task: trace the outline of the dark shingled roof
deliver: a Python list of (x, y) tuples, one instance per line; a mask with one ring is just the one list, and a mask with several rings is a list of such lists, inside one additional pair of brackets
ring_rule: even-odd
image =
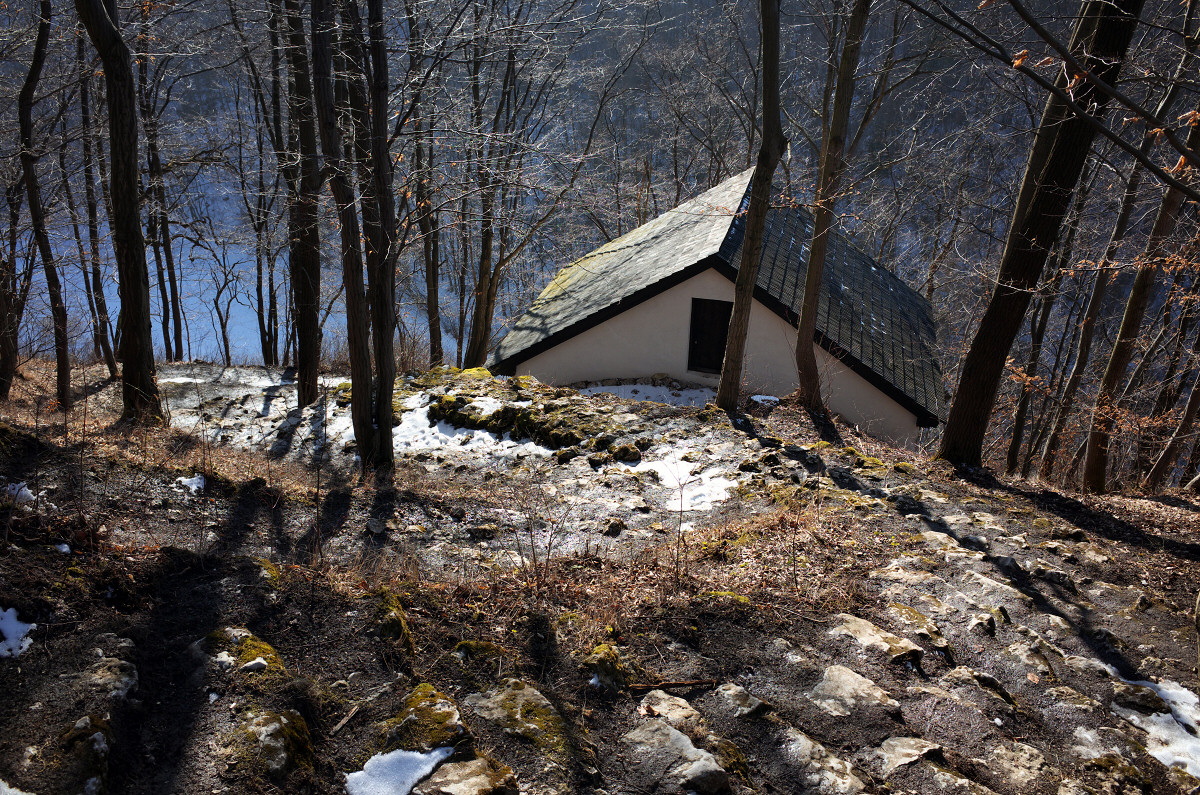
[[(740, 259), (750, 171), (738, 175), (572, 263), (551, 282), (526, 313), (517, 319), (493, 356), (492, 365), (497, 372), (510, 372), (520, 363), (711, 267), (734, 280)], [(929, 302), (839, 234), (830, 239), (818, 309), (816, 343), (916, 415), (921, 425), (933, 425), (945, 416), (943, 379), (936, 356), (936, 330)], [(794, 325), (802, 302), (808, 252), (813, 223), (812, 215), (802, 207), (772, 208), (766, 222), (763, 254), (757, 280), (756, 299)]]

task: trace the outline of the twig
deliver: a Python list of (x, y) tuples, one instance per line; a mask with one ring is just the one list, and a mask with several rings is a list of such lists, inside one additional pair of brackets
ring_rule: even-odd
[(330, 736), (336, 735), (359, 711), (363, 704), (362, 702), (354, 706), (332, 729), (330, 732)]
[(628, 689), (632, 691), (646, 691), (658, 689), (675, 688), (687, 688), (716, 687), (717, 680), (685, 680), (683, 681), (674, 681), (651, 684), (638, 683), (628, 685)]

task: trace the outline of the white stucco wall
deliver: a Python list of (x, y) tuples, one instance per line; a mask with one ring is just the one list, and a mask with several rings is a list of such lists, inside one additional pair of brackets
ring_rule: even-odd
[[(678, 380), (716, 386), (719, 376), (687, 370), (692, 298), (733, 301), (733, 283), (710, 269), (518, 365), (517, 374), (529, 374), (547, 383), (560, 384), (617, 378), (624, 379), (646, 378), (663, 372)], [(919, 436), (915, 416), (814, 345), (822, 376), (822, 386), (827, 406), (848, 422), (873, 435), (901, 444), (913, 441)], [(747, 393), (783, 396), (797, 388), (794, 360), (796, 329), (756, 301), (751, 313), (742, 386)]]

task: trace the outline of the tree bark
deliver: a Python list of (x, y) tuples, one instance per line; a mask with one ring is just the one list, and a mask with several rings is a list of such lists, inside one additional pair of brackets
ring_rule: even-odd
[[(1010, 225), (994, 290), (962, 365), (958, 388), (950, 409), (938, 456), (959, 465), (980, 466), (983, 444), (1007, 358), (1052, 245), (1072, 197), (1096, 133), (1089, 121), (1074, 114), (1063, 99), (1053, 93), (1047, 100), (1031, 151)], [(1114, 3), (1097, 0), (1084, 0), (1069, 47), (1091, 72), (1111, 86), (1118, 75), (1140, 14), (1144, 0), (1120, 0)], [(1089, 81), (1075, 88), (1075, 103), (1102, 115), (1110, 97)], [(1057, 76), (1056, 87), (1066, 90), (1070, 78), (1065, 72)]]
[[(1175, 227), (1184, 199), (1183, 192), (1173, 187), (1166, 189), (1130, 290), (1118, 335), (1102, 378), (1094, 406), (1082, 476), (1082, 489), (1088, 493), (1103, 493), (1107, 486), (1108, 453), (1116, 418), (1115, 391), (1131, 360), (1165, 244)], [(1200, 126), (1193, 125), (1188, 133), (1187, 146), (1194, 151), (1200, 150)]]
[(796, 354), (799, 387), (798, 394), (803, 404), (812, 411), (824, 411), (818, 367), (814, 347), (817, 314), (829, 239), (834, 226), (834, 208), (840, 188), (840, 181), (845, 168), (844, 153), (851, 106), (853, 101), (854, 82), (871, 0), (855, 0), (846, 28), (845, 38), (837, 71), (832, 116), (823, 141), (814, 212), (814, 226), (807, 267), (804, 297), (799, 317)]
[(728, 412), (736, 412), (740, 395), (746, 342), (761, 254), (766, 217), (769, 211), (774, 173), (787, 145), (781, 122), (779, 83), (780, 0), (760, 0), (760, 11), (763, 95), (763, 135), (751, 181), (749, 206), (746, 212), (744, 237), (735, 288), (733, 309), (728, 329), (724, 359), (716, 400), (718, 406)]
[(115, 3), (107, 6), (105, 0), (75, 0), (75, 6), (103, 63), (106, 83), (109, 113), (111, 225), (117, 262), (121, 303), (119, 348), (122, 367), (122, 418), (140, 423), (160, 423), (163, 416), (156, 382), (150, 316), (148, 273), (138, 208), (138, 135), (134, 77), (128, 48), (110, 14), (115, 14)]
[(34, 152), (32, 113), (36, 90), (46, 58), (51, 24), (52, 5), (50, 0), (42, 0), (39, 4), (39, 21), (31, 64), (18, 98), (18, 109), (21, 145), (20, 158), (35, 241), (42, 261), (51, 308), (56, 366), (56, 399), (60, 410), (68, 412), (72, 405), (68, 344), (67, 314), (57, 267), (48, 234), (37, 169), (37, 157)]
[(283, 0), (283, 23), (287, 67), (290, 78), (288, 97), (289, 150), (297, 158), (290, 181), (289, 231), (290, 235), (289, 264), (296, 343), (297, 390), (299, 406), (309, 405), (317, 399), (321, 341), (320, 306), (321, 261), (319, 219), (319, 197), (322, 181), (319, 169), (319, 155), (304, 23), (299, 0)]
[(338, 121), (338, 108), (333, 70), (333, 47), (332, 40), (333, 14), (331, 0), (311, 0), (312, 26), (311, 32), (313, 83), (319, 129), (331, 191), (336, 205), (340, 231), (348, 352), (351, 375), (351, 416), (360, 458), (364, 465), (374, 464), (376, 450), (376, 434), (373, 427), (371, 360), (368, 308), (363, 283), (363, 263), (360, 245), (360, 230), (354, 194), (343, 153), (343, 143)]

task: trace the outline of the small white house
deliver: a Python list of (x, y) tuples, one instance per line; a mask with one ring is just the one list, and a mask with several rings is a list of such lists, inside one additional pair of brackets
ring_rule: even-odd
[[(530, 374), (552, 385), (608, 379), (636, 379), (664, 373), (676, 379), (715, 386), (719, 378), (741, 249), (751, 172), (744, 172), (581, 258), (563, 269), (501, 340), (489, 366), (498, 374)], [(871, 434), (900, 444), (914, 441), (921, 427), (935, 426), (944, 413), (944, 387), (935, 351), (936, 331), (928, 301), (839, 235), (830, 240), (814, 343), (827, 405), (846, 421)], [(813, 217), (801, 207), (780, 207), (769, 211), (746, 348), (744, 391), (782, 397), (797, 387), (794, 357), (798, 311), (802, 300)]]

